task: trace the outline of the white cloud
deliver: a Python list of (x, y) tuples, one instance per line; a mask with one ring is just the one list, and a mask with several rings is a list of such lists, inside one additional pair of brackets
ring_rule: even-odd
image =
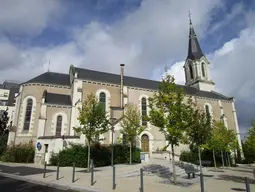
[(50, 22), (51, 22), (61, 15), (64, 11), (61, 1), (55, 0), (54, 1), (48, 0), (21, 0), (23, 1), (17, 0), (1, 0), (0, 13), (0, 32), (9, 33), (17, 35), (23, 34), (33, 36), (39, 35), (41, 31), (48, 26)]

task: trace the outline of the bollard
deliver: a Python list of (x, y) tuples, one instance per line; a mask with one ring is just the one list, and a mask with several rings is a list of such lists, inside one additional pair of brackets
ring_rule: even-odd
[(245, 177), (245, 182), (246, 188), (246, 192), (250, 192), (250, 187), (249, 182), (247, 177)]
[(43, 178), (46, 178), (46, 160), (44, 163), (44, 167)]
[(94, 168), (93, 159), (91, 159), (91, 186), (93, 186), (94, 182)]
[(113, 164), (113, 187), (112, 185), (113, 189), (114, 191), (116, 186), (115, 179), (115, 166)]
[(254, 178), (255, 180), (255, 169), (253, 169)]
[(200, 180), (201, 192), (204, 192), (204, 182), (203, 173), (200, 173)]
[(73, 163), (73, 169), (72, 182), (73, 184), (75, 181), (75, 163)]
[(57, 171), (56, 180), (59, 180), (59, 161), (57, 164)]
[(143, 170), (141, 167), (140, 172), (140, 192), (144, 192), (143, 179)]

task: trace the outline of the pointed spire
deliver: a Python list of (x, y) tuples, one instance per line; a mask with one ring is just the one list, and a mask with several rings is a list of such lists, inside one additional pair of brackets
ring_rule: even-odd
[(187, 59), (189, 59), (194, 60), (199, 59), (204, 56), (200, 47), (196, 34), (194, 30), (194, 28), (192, 24), (191, 15), (190, 11), (189, 14), (189, 22), (190, 24), (189, 37), (188, 54)]

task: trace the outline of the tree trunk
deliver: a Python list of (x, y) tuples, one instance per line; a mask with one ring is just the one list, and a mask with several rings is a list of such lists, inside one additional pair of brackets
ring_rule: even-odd
[(130, 141), (130, 156), (129, 163), (131, 166), (132, 162), (132, 143)]
[(198, 146), (198, 151), (199, 161), (200, 169), (200, 173), (202, 173), (202, 166), (201, 157), (201, 153), (200, 146)]
[(227, 153), (228, 165), (230, 168), (231, 166), (230, 157), (230, 153), (228, 151)]
[(215, 152), (213, 148), (213, 158), (215, 170), (217, 168), (215, 156)]
[(176, 172), (175, 167), (175, 159), (174, 150), (174, 146), (175, 145), (171, 144), (172, 155), (172, 159), (173, 173), (174, 184), (177, 184)]
[(222, 162), (222, 166), (225, 167), (224, 164), (223, 152), (221, 151)]
[(90, 172), (90, 143), (88, 140), (88, 153), (87, 166), (87, 171)]

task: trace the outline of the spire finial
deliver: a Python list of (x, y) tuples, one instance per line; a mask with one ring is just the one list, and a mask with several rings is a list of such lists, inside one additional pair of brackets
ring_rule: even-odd
[(191, 13), (189, 9), (189, 15), (188, 13), (190, 25), (192, 25), (191, 17)]

